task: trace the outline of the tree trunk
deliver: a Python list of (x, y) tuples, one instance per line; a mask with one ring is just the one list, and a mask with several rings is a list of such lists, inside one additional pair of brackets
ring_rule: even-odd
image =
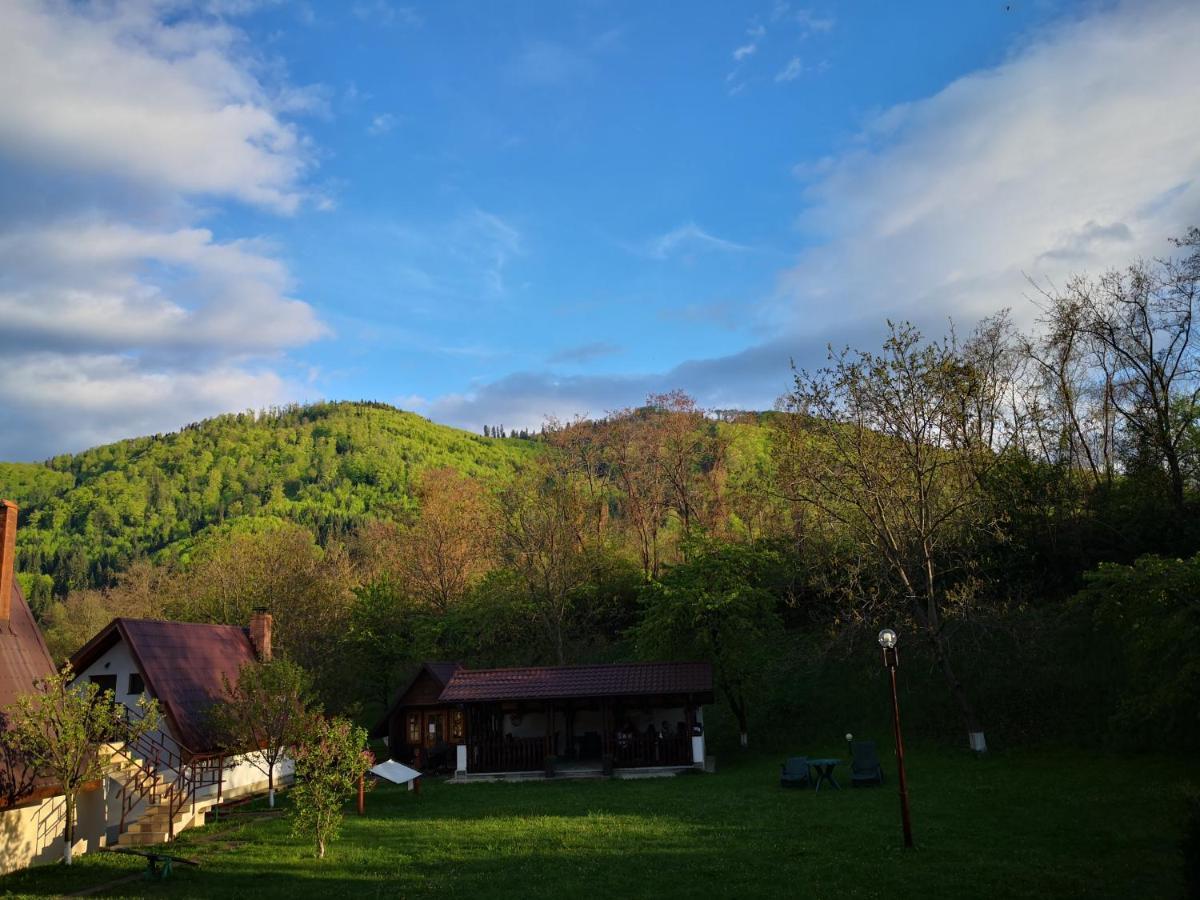
[(727, 685), (723, 690), (738, 722), (740, 747), (744, 750), (748, 749), (748, 719), (745, 704)]
[(1185, 508), (1185, 482), (1178, 454), (1169, 444), (1165, 449), (1165, 454), (1169, 477), (1172, 503), (1179, 512)]
[(74, 798), (69, 793), (65, 798), (64, 847), (64, 864), (68, 866), (72, 865), (73, 861), (73, 836)]
[(968, 734), (981, 733), (982, 729), (974, 708), (951, 662), (942, 637), (935, 629), (929, 629), (928, 633), (934, 649), (935, 659), (958, 707)]
[(273, 763), (268, 766), (268, 794), (269, 808), (273, 809), (275, 805), (274, 765)]
[(323, 859), (325, 854), (325, 843), (323, 839), (318, 839), (318, 858)]

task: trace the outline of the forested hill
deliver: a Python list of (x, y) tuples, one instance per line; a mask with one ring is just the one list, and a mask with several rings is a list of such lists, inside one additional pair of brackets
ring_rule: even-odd
[(413, 506), (413, 479), (429, 467), (451, 466), (471, 476), (502, 477), (538, 449), (534, 441), (491, 439), (438, 424), (383, 404), (344, 402), (222, 416), (191, 425), (175, 433), (126, 440), (36, 464), (0, 463), (0, 495), (22, 505), (17, 570), (51, 575), (56, 591), (106, 584), (136, 558), (177, 546), (207, 528), (268, 516), (292, 520), (311, 528), (321, 539), (350, 529), (365, 517), (398, 515)]

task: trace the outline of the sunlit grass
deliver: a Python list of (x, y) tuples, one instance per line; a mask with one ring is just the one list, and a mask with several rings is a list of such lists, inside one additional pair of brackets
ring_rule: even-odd
[[(997, 753), (978, 760), (966, 752), (917, 749), (912, 752), (910, 776), (917, 851), (902, 850), (894, 777), (884, 789), (785, 791), (778, 786), (778, 760), (772, 756), (735, 760), (715, 775), (660, 780), (451, 785), (430, 781), (419, 795), (388, 787), (368, 794), (367, 817), (349, 811), (343, 832), (325, 860), (314, 859), (309, 842), (291, 835), (287, 818), (236, 818), (183, 834), (173, 852), (202, 861), (200, 870), (180, 869), (167, 884), (133, 882), (99, 896), (325, 897), (329, 900), (363, 896), (604, 897), (1175, 897), (1183, 894), (1178, 831), (1187, 765), (1181, 760), (1093, 755), (1074, 752)], [(134, 860), (94, 853), (69, 870), (54, 866), (0, 879), (0, 890), (42, 897), (93, 886), (139, 869)]]

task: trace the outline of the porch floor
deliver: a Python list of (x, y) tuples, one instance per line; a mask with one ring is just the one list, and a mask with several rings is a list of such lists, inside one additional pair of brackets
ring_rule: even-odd
[[(577, 779), (598, 779), (606, 777), (599, 761), (591, 762), (564, 761), (556, 764), (555, 775), (548, 779), (543, 770), (476, 773), (457, 773), (446, 782), (457, 784), (483, 782), (558, 781)], [(611, 777), (622, 779), (669, 777), (697, 769), (697, 765), (679, 765), (614, 768)]]

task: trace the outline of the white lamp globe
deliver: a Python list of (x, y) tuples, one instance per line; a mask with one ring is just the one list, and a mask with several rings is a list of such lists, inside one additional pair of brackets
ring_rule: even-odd
[(896, 646), (897, 640), (897, 636), (895, 631), (889, 628), (883, 628), (878, 635), (878, 641), (880, 646), (885, 649), (892, 649)]

